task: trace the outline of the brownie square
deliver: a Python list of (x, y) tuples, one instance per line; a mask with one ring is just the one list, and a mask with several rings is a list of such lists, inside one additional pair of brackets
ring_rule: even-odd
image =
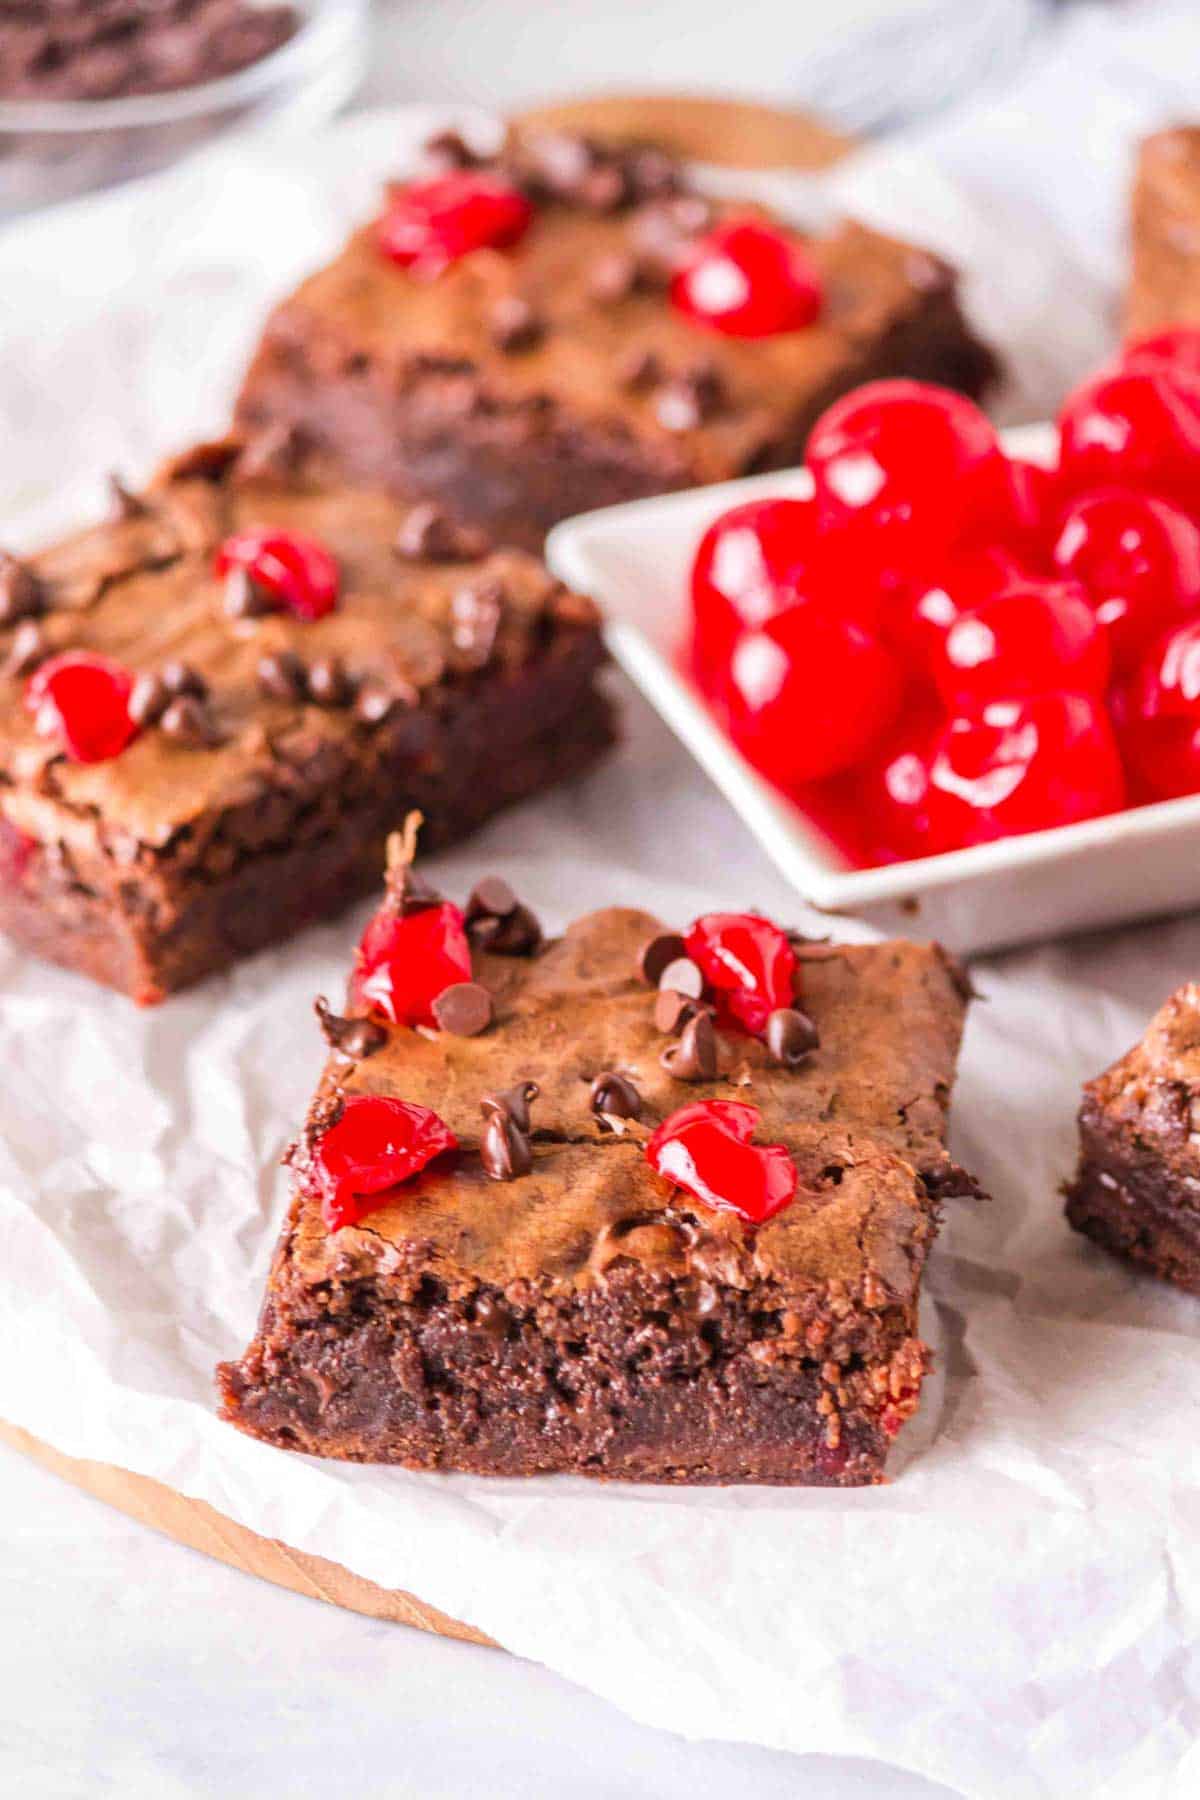
[[(113, 518), (0, 572), (0, 929), (35, 952), (149, 1003), (337, 911), (375, 885), (386, 835), (413, 806), (425, 813), (428, 846), (455, 840), (498, 811), (587, 766), (612, 740), (609, 705), (594, 684), (603, 655), (596, 611), (522, 551), (487, 551), (431, 512), (378, 492), (348, 492), (299, 467), (279, 441), (243, 446), (232, 440), (178, 457), (142, 496), (120, 495)], [(193, 689), (174, 707), (163, 694), (130, 744), (101, 762), (72, 761), (59, 734), (41, 735), (27, 704), (32, 673), (61, 651), (101, 653), (133, 676)], [(341, 583), (336, 606), (315, 620), (247, 603), (213, 572), (216, 550), (231, 534), (254, 526), (306, 533), (334, 555)]]
[[(607, 908), (521, 958), (474, 945), (473, 980), (492, 995), (493, 1023), (476, 1037), (372, 1023), (368, 1043), (348, 1041), (345, 1020), (291, 1162), (295, 1185), (256, 1335), (244, 1357), (219, 1369), (223, 1415), (248, 1433), (285, 1448), (352, 1460), (511, 1475), (556, 1471), (667, 1482), (853, 1485), (880, 1481), (891, 1438), (916, 1407), (929, 1356), (916, 1322), (921, 1273), (938, 1225), (939, 1197), (972, 1189), (945, 1152), (945, 1122), (967, 994), (960, 972), (934, 945), (799, 946), (798, 992), (820, 1043), (798, 1066), (783, 1066), (760, 1039), (721, 1029), (707, 1070), (667, 1068), (660, 999), (639, 972), (642, 949), (664, 928), (640, 911)], [(799, 1178), (793, 1202), (759, 1226), (664, 1181), (646, 1159), (649, 1133), (677, 1109), (705, 1100), (740, 1101), (759, 1110), (756, 1140), (784, 1145)], [(365, 1095), (431, 1107), (458, 1138), (458, 1157), (392, 1189), (361, 1221), (330, 1231), (323, 1218), (314, 1157), (347, 1105)], [(493, 1099), (531, 1082), (539, 1089), (528, 1117), (524, 1168), (501, 1180), (488, 1135)]]
[(1180, 126), (1151, 135), (1140, 146), (1132, 200), (1132, 262), (1126, 312), (1126, 327), (1129, 337), (1141, 336), (1174, 324), (1200, 324), (1200, 126)]
[(536, 548), (555, 521), (592, 508), (796, 463), (815, 419), (836, 396), (868, 378), (911, 375), (979, 395), (996, 371), (992, 355), (972, 334), (960, 313), (953, 270), (922, 250), (851, 222), (803, 240), (822, 285), (822, 309), (813, 325), (767, 337), (736, 338), (694, 325), (668, 298), (670, 273), (690, 241), (733, 213), (765, 217), (763, 208), (712, 202), (689, 190), (683, 171), (664, 154), (556, 134), (511, 142), (493, 167), (532, 196), (534, 225), (515, 247), (467, 254), (431, 280), (384, 258), (375, 224), (359, 231), (333, 263), (310, 278), (273, 313), (243, 386), (237, 414), (244, 425), (285, 424), (300, 428), (353, 478), (428, 494), (507, 541)]
[(1110, 1069), (1086, 1085), (1079, 1117), (1080, 1157), (1078, 1171), (1067, 1191), (1067, 1217), (1071, 1225), (1107, 1250), (1192, 1293), (1200, 1294), (1200, 985), (1190, 983), (1174, 994), (1157, 1013), (1144, 1038)]

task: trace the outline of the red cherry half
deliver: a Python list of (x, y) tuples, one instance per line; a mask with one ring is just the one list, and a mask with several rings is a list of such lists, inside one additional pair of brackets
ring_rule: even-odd
[(930, 781), (940, 805), (960, 804), (953, 812), (955, 837), (960, 844), (974, 844), (1075, 822), (1119, 810), (1125, 801), (1124, 777), (1107, 713), (1095, 699), (1081, 694), (1049, 693), (1022, 699), (993, 701), (974, 714), (950, 720), (936, 744), (930, 766)]
[(1081, 582), (1098, 619), (1107, 630), (1116, 666), (1127, 668), (1146, 644), (1181, 613), (1200, 605), (1200, 530), (1177, 506), (1137, 492), (1112, 489), (1078, 499), (1066, 510), (1052, 555), (1060, 573)]
[(1195, 506), (1197, 465), (1200, 458), (1200, 379), (1182, 369), (1154, 363), (1103, 373), (1082, 385), (1067, 401), (1059, 417), (1061, 450), (1060, 473), (1064, 486), (1073, 492), (1109, 487), (1134, 488), (1174, 500), (1188, 512)]
[(821, 307), (821, 290), (818, 275), (801, 244), (777, 228), (752, 219), (730, 220), (698, 240), (671, 281), (670, 296), (673, 305), (695, 323), (731, 336), (754, 339), (799, 330), (813, 323)]
[(435, 1112), (419, 1105), (382, 1096), (357, 1095), (345, 1098), (339, 1118), (320, 1138), (313, 1153), (313, 1171), (324, 1221), (330, 1232), (352, 1224), (385, 1203), (389, 1192), (427, 1166), (435, 1157), (458, 1148), (456, 1136)]
[(887, 730), (901, 703), (905, 677), (895, 657), (864, 627), (813, 602), (802, 602), (777, 615), (757, 631), (745, 631), (734, 646), (729, 668), (728, 699), (730, 732), (736, 744), (759, 770), (785, 789), (825, 777), (860, 761)]
[(482, 248), (510, 248), (527, 232), (535, 213), (522, 191), (494, 176), (472, 171), (459, 171), (399, 190), (378, 224), (377, 239), (380, 249), (391, 261), (430, 277), (465, 255)]
[(647, 1142), (645, 1156), (657, 1173), (712, 1208), (735, 1211), (754, 1225), (763, 1223), (791, 1203), (797, 1184), (797, 1169), (785, 1145), (754, 1146), (750, 1141), (761, 1117), (756, 1107), (728, 1101), (704, 1101), (683, 1107), (665, 1119)]
[(958, 618), (947, 631), (935, 669), (938, 688), (949, 707), (963, 712), (995, 700), (1059, 690), (1103, 695), (1110, 674), (1110, 652), (1103, 629), (1078, 583), (1026, 581), (1011, 584)]
[(119, 755), (138, 733), (139, 727), (127, 708), (135, 679), (128, 669), (108, 657), (86, 652), (65, 652), (42, 663), (25, 685), (25, 704), (34, 715), (35, 729), (42, 735), (59, 737), (70, 760), (93, 764)]
[(810, 498), (758, 500), (734, 507), (714, 521), (702, 539), (692, 566), (693, 659), (697, 679), (706, 691), (721, 684), (738, 633), (745, 627), (757, 627), (803, 595), (817, 549), (816, 503)]
[(369, 922), (360, 941), (351, 986), (352, 999), (357, 1006), (368, 1006), (397, 1024), (436, 1026), (432, 1004), (448, 986), (471, 979), (471, 957), (462, 910), (445, 902), (402, 914), (385, 904)]
[(321, 542), (304, 534), (254, 527), (232, 535), (221, 544), (215, 557), (215, 572), (222, 578), (235, 568), (244, 570), (261, 590), (274, 597), (282, 607), (306, 621), (314, 621), (331, 611), (336, 604), (339, 588), (339, 570), (335, 558)]
[(1200, 792), (1200, 619), (1194, 619), (1169, 632), (1142, 661), (1115, 697), (1114, 709), (1121, 743), (1139, 799), (1165, 799)]
[(771, 1011), (793, 1005), (795, 999), (797, 959), (786, 934), (772, 922), (753, 914), (716, 913), (701, 916), (690, 926), (685, 939), (686, 953), (699, 967), (716, 1000), (720, 1022), (761, 1036)]

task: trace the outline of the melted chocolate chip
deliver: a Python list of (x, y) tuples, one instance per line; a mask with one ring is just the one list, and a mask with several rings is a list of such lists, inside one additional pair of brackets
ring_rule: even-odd
[(287, 702), (301, 702), (307, 695), (307, 670), (301, 658), (292, 650), (284, 649), (261, 657), (257, 666), (257, 683), (260, 691), (268, 697)]
[(222, 741), (220, 732), (208, 708), (204, 702), (189, 694), (172, 699), (161, 716), (160, 727), (164, 734), (185, 747), (197, 749), (214, 747)]
[(659, 977), (659, 988), (696, 1000), (702, 999), (704, 991), (704, 977), (698, 965), (687, 956), (675, 957), (664, 967)]
[(341, 659), (335, 656), (318, 658), (310, 666), (307, 676), (307, 686), (310, 697), (317, 705), (334, 708), (348, 705), (353, 695), (353, 687)]
[(481, 1107), (485, 1114), (502, 1112), (513, 1118), (519, 1130), (527, 1133), (530, 1128), (530, 1105), (539, 1097), (540, 1089), (536, 1082), (527, 1080), (519, 1082), (508, 1089), (486, 1094), (481, 1101)]
[(633, 1082), (616, 1071), (609, 1070), (601, 1073), (591, 1082), (590, 1097), (592, 1111), (603, 1121), (604, 1114), (620, 1118), (640, 1119), (643, 1110), (641, 1097)]
[(768, 1016), (765, 1035), (766, 1046), (773, 1061), (787, 1068), (796, 1068), (820, 1043), (819, 1033), (813, 1021), (799, 1008), (778, 1008)]
[(262, 616), (275, 610), (275, 598), (256, 582), (245, 568), (235, 567), (229, 571), (225, 578), (223, 601), (224, 609), (229, 618), (244, 619)]
[(18, 626), (13, 635), (4, 665), (5, 674), (20, 677), (28, 674), (50, 655), (51, 649), (42, 627), (33, 620), (26, 620)]
[(483, 1171), (493, 1179), (507, 1181), (528, 1173), (532, 1166), (532, 1151), (529, 1137), (530, 1123), (529, 1106), (540, 1093), (536, 1083), (527, 1081), (501, 1093), (485, 1095), (480, 1105), (486, 1119), (480, 1149)]
[(478, 982), (466, 981), (452, 984), (442, 991), (432, 1002), (432, 1012), (437, 1025), (444, 1031), (454, 1036), (471, 1037), (481, 1034), (491, 1024), (493, 1016), (493, 1004), (490, 992)]
[(537, 918), (527, 906), (518, 903), (508, 915), (500, 919), (481, 919), (472, 926), (472, 936), (481, 948), (498, 955), (520, 956), (533, 954), (540, 946), (543, 934)]
[(323, 996), (318, 996), (314, 1003), (314, 1009), (320, 1022), (322, 1033), (329, 1047), (349, 1059), (358, 1060), (368, 1057), (383, 1047), (388, 1042), (388, 1033), (384, 1027), (368, 1017), (342, 1017), (332, 1012)]
[(662, 933), (647, 941), (639, 952), (638, 966), (642, 979), (650, 986), (657, 987), (666, 968), (674, 962), (686, 956), (684, 938), (677, 933)]
[(7, 552), (0, 552), (0, 626), (7, 626), (40, 616), (45, 609), (46, 596), (42, 584), (27, 565)]
[(394, 553), (404, 560), (446, 562), (476, 560), (487, 553), (489, 541), (485, 533), (477, 528), (460, 523), (432, 501), (411, 508), (402, 522), (393, 544)]
[(535, 347), (545, 334), (545, 322), (528, 301), (516, 294), (503, 297), (495, 303), (489, 317), (489, 329), (494, 345), (504, 353), (516, 353)]
[(157, 723), (170, 702), (171, 697), (161, 674), (143, 673), (135, 680), (128, 702), (128, 712), (137, 724), (144, 727)]
[(711, 1081), (716, 1077), (718, 1065), (716, 1036), (711, 1017), (706, 1010), (695, 1013), (684, 1025), (680, 1037), (663, 1051), (660, 1058), (662, 1066), (677, 1079), (685, 1081)]

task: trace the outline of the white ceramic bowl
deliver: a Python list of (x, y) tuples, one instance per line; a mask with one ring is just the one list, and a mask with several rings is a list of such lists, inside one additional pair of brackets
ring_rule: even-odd
[[(681, 739), (803, 898), (830, 914), (855, 914), (887, 929), (936, 938), (965, 954), (1200, 906), (1200, 796), (1165, 802), (1116, 815), (919, 860), (868, 869), (853, 868), (803, 815), (755, 772), (720, 728), (673, 659), (685, 637), (690, 566), (702, 534), (717, 516), (740, 501), (767, 495), (803, 496), (810, 490), (807, 472), (795, 469), (596, 511), (564, 522), (550, 534), (546, 556), (556, 576), (596, 598), (607, 614), (607, 641), (616, 659)], [(1006, 448), (1030, 460), (1052, 463), (1056, 444), (1050, 427), (1039, 426), (1006, 433)]]

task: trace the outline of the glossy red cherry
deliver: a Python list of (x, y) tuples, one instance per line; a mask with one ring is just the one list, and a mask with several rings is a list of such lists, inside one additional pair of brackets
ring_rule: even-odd
[(772, 1011), (793, 1005), (795, 999), (797, 959), (786, 934), (772, 922), (754, 914), (716, 913), (703, 915), (693, 922), (685, 937), (686, 954), (698, 965), (717, 1003), (719, 1022), (760, 1036)]
[(1125, 368), (1164, 366), (1180, 369), (1194, 375), (1200, 375), (1200, 328), (1189, 326), (1177, 326), (1133, 340), (1125, 346), (1120, 360)]
[(855, 861), (870, 867), (945, 853), (963, 843), (970, 819), (962, 800), (934, 785), (933, 766), (946, 720), (929, 704), (906, 713), (883, 747), (860, 769), (843, 778), (835, 803), (837, 811), (849, 822), (846, 844)]
[(1015, 555), (1007, 547), (993, 546), (954, 552), (943, 561), (934, 579), (923, 579), (904, 586), (887, 601), (880, 631), (886, 642), (902, 657), (909, 668), (923, 676), (931, 676), (942, 652), (947, 633), (958, 618), (1022, 577), (1023, 571)]
[(930, 783), (946, 800), (960, 802), (961, 844), (974, 844), (1075, 822), (1119, 810), (1125, 801), (1124, 777), (1111, 726), (1102, 705), (1086, 694), (1048, 693), (1024, 699), (993, 701), (976, 714), (951, 719), (938, 740), (930, 767)]
[(992, 426), (977, 406), (957, 393), (917, 381), (893, 380), (868, 383), (833, 404), (817, 423), (809, 439), (806, 461), (812, 472), (822, 525), (847, 532), (842, 557), (848, 579), (867, 588), (882, 575), (913, 577), (929, 572), (952, 548), (1004, 517), (1007, 503), (1007, 467)]
[(998, 534), (1004, 544), (1033, 569), (1047, 567), (1063, 501), (1057, 472), (1025, 459), (1008, 459), (1006, 478), (1007, 500)]
[(950, 709), (968, 711), (995, 700), (1056, 691), (1071, 691), (1103, 695), (1110, 675), (1110, 652), (1104, 631), (1078, 583), (1026, 580), (1008, 586), (956, 620), (947, 632), (935, 670), (938, 688)]
[(1052, 556), (1060, 572), (1081, 582), (1099, 621), (1106, 627), (1116, 667), (1128, 668), (1142, 648), (1177, 616), (1200, 605), (1200, 530), (1177, 506), (1136, 492), (1108, 490), (1078, 499), (1066, 510)]
[(763, 1223), (791, 1203), (797, 1184), (797, 1169), (785, 1145), (754, 1146), (750, 1141), (761, 1117), (757, 1108), (737, 1102), (704, 1101), (683, 1107), (665, 1119), (647, 1142), (645, 1156), (658, 1174), (712, 1208), (735, 1211), (754, 1225)]
[(722, 682), (736, 637), (745, 626), (756, 627), (799, 599), (806, 589), (818, 552), (816, 509), (812, 498), (755, 500), (733, 508), (716, 519), (702, 538), (692, 566), (693, 662), (698, 681), (706, 691)]
[(758, 338), (799, 330), (813, 323), (821, 307), (821, 289), (817, 273), (801, 243), (778, 228), (753, 219), (727, 221), (697, 241), (672, 279), (669, 295), (675, 307), (695, 323), (733, 337)]
[(127, 707), (135, 679), (128, 669), (106, 656), (85, 652), (65, 652), (42, 663), (25, 685), (25, 704), (34, 714), (35, 728), (40, 734), (60, 738), (69, 759), (83, 763), (99, 762), (118, 755), (138, 733), (139, 728)]
[(1062, 482), (1072, 492), (1110, 487), (1135, 488), (1173, 500), (1187, 510), (1195, 507), (1197, 466), (1200, 455), (1200, 378), (1164, 365), (1141, 365), (1102, 374), (1083, 384), (1067, 401), (1059, 417)]
[(905, 676), (896, 658), (864, 627), (814, 602), (803, 602), (777, 615), (757, 631), (745, 631), (736, 642), (730, 662), (727, 694), (730, 732), (735, 742), (755, 767), (785, 789), (823, 778), (862, 759), (887, 730), (901, 703)]
[(215, 572), (223, 578), (233, 569), (243, 569), (260, 590), (275, 598), (281, 607), (308, 622), (326, 615), (336, 604), (339, 588), (339, 570), (335, 558), (321, 542), (300, 532), (253, 528), (233, 534), (220, 545), (215, 558)]
[(391, 260), (422, 275), (433, 276), (463, 256), (483, 248), (510, 248), (524, 236), (534, 217), (532, 205), (521, 191), (494, 175), (473, 171), (458, 171), (398, 190), (379, 223), (377, 235), (380, 250)]
[(313, 1153), (312, 1165), (324, 1222), (331, 1232), (358, 1222), (364, 1215), (386, 1203), (388, 1192), (417, 1174), (436, 1157), (457, 1148), (457, 1138), (441, 1118), (430, 1109), (398, 1099), (371, 1095), (355, 1095), (345, 1098), (340, 1115), (318, 1141)]
[(1200, 792), (1200, 619), (1192, 619), (1165, 635), (1148, 653), (1113, 699), (1120, 740), (1139, 799), (1165, 799)]
[(472, 980), (471, 957), (462, 910), (449, 903), (443, 902), (405, 913), (385, 904), (368, 923), (359, 945), (351, 987), (352, 999), (360, 1006), (368, 1006), (396, 1024), (436, 1026), (432, 1004), (449, 985)]

